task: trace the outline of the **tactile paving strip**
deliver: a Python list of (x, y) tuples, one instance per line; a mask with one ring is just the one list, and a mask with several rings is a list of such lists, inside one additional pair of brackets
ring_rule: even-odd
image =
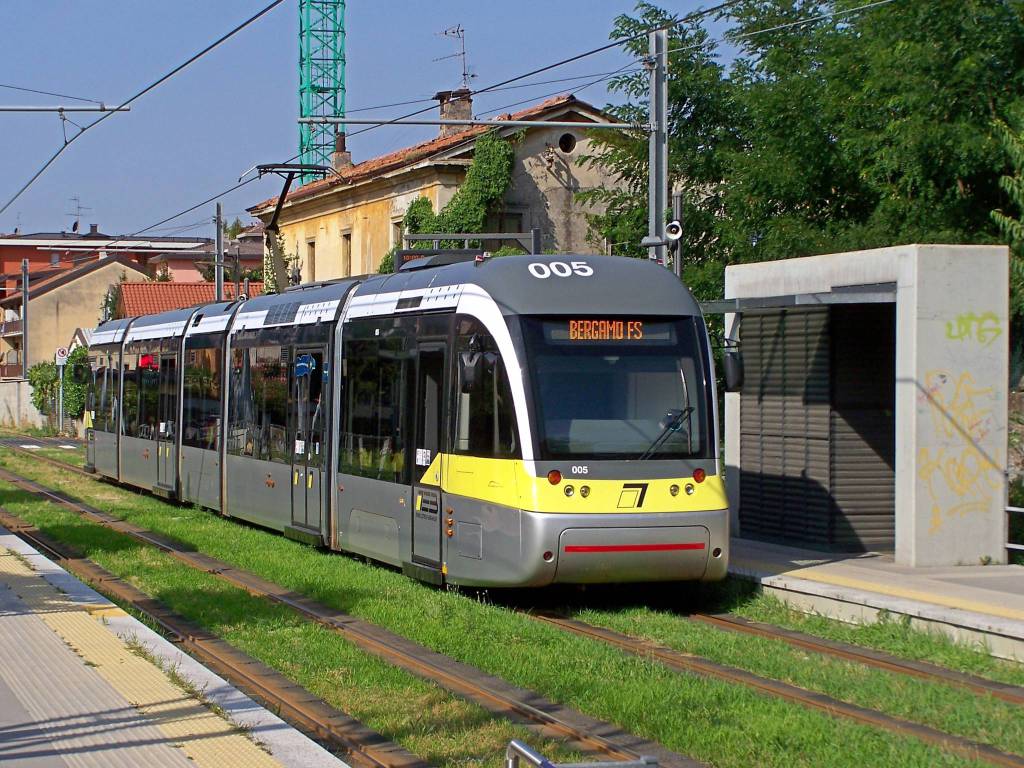
[(109, 608), (92, 612), (92, 606), (74, 604), (17, 558), (4, 549), (0, 554), (0, 581), (11, 585), (26, 608), (36, 615), (116, 691), (127, 700), (170, 742), (181, 749), (197, 768), (214, 768), (240, 765), (269, 768), (281, 765), (225, 720), (197, 701), (172, 682), (165, 673), (149, 661), (130, 651), (122, 640), (102, 625), (104, 615), (109, 615)]

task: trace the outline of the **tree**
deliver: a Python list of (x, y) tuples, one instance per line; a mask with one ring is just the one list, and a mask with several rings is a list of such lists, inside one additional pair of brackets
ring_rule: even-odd
[(1015, 325), (1019, 325), (1024, 309), (1024, 224), (1020, 218), (1024, 213), (1024, 114), (1019, 114), (1011, 124), (1001, 120), (994, 121), (994, 128), (1013, 168), (1012, 175), (1005, 175), (1000, 178), (1000, 186), (1007, 196), (1009, 205), (1017, 210), (1016, 217), (1011, 210), (996, 209), (991, 212), (991, 217), (1011, 249), (1010, 273), (1011, 279), (1011, 314), (1015, 319)]
[[(30, 367), (27, 376), (31, 390), (31, 399), (34, 406), (43, 414), (53, 413), (57, 403), (60, 379), (57, 366), (54, 361), (42, 361)], [(87, 389), (87, 385), (75, 383), (72, 379), (71, 372), (75, 364), (89, 365), (88, 351), (87, 347), (77, 347), (70, 354), (66, 365), (61, 368), (64, 380), (63, 395), (64, 415), (74, 418), (81, 417), (84, 411)]]
[[(906, 242), (990, 242), (995, 234), (988, 214), (998, 194), (996, 180), (1003, 164), (990, 127), (991, 120), (1023, 93), (1024, 37), (1019, 4), (995, 0), (932, 0), (926, 3), (896, 3), (799, 27), (790, 27), (741, 39), (741, 56), (732, 73), (744, 112), (744, 150), (728, 157), (728, 190), (723, 242), (734, 260), (777, 258)], [(735, 11), (735, 36), (850, 6), (846, 3), (785, 0), (750, 0)]]
[(224, 237), (229, 240), (237, 238), (241, 232), (247, 228), (237, 216), (231, 223), (224, 224)]
[(127, 275), (125, 271), (121, 271), (118, 283), (110, 285), (105, 295), (100, 308), (100, 316), (101, 320), (107, 320), (117, 317), (120, 310), (120, 304), (122, 292), (122, 284), (128, 281)]
[[(717, 45), (697, 21), (670, 26), (668, 46), (669, 138), (669, 187), (683, 191), (684, 210), (681, 248), (691, 285), (710, 296), (717, 288), (717, 276), (723, 268), (713, 221), (721, 214), (724, 171), (722, 160), (724, 148), (739, 145), (738, 125), (740, 117), (731, 84), (716, 59)], [(613, 131), (592, 131), (590, 137), (594, 151), (582, 160), (618, 178), (622, 184), (583, 191), (579, 196), (581, 202), (604, 207), (604, 213), (589, 216), (592, 228), (611, 245), (614, 254), (646, 258), (649, 253), (638, 244), (647, 231), (648, 148), (646, 135)], [(673, 15), (649, 3), (640, 2), (635, 17), (621, 15), (615, 19), (610, 37), (636, 37), (625, 46), (636, 57), (647, 56), (647, 39), (642, 31), (668, 23)], [(606, 107), (606, 111), (622, 122), (648, 122), (648, 75), (641, 71), (614, 77), (609, 86), (628, 98), (625, 104)]]
[[(796, 26), (792, 23), (853, 7), (847, 0), (748, 0), (729, 8), (729, 36), (738, 51), (727, 73), (715, 61), (716, 46), (694, 25), (673, 28), (670, 46), (670, 175), (687, 196), (682, 250), (685, 277), (701, 298), (721, 295), (721, 274), (726, 264), (913, 242), (992, 242), (999, 233), (989, 212), (999, 205), (998, 177), (1006, 168), (991, 123), (1024, 97), (1024, 27), (1021, 0), (943, 0), (889, 4)], [(622, 180), (625, 193), (599, 192), (590, 195), (609, 205), (607, 216), (593, 218), (596, 230), (613, 242), (637, 242), (645, 232), (646, 138), (601, 134), (593, 162)], [(646, 87), (641, 73), (611, 82), (630, 102), (612, 111), (624, 119), (645, 118)], [(664, 12), (643, 2), (634, 18), (616, 18), (613, 36), (641, 31), (665, 18)], [(638, 250), (620, 246), (615, 251), (635, 255)], [(640, 38), (633, 50), (641, 54), (645, 41)]]

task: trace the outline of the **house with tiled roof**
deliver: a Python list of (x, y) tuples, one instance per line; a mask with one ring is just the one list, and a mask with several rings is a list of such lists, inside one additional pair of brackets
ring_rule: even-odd
[[(56, 270), (42, 270), (29, 273), (28, 330), (28, 368), (39, 361), (52, 360), (57, 347), (66, 346), (79, 328), (91, 328), (97, 325), (102, 316), (105, 297), (112, 286), (117, 285), (124, 277), (137, 280), (147, 278), (146, 268), (138, 263), (133, 255), (120, 254), (84, 262), (72, 267)], [(7, 276), (14, 290), (0, 298), (0, 378), (22, 378), (25, 370), (24, 359), (25, 314), (22, 307), (21, 278), (19, 274)]]
[[(504, 115), (503, 119), (578, 123), (580, 128), (552, 127), (505, 128), (441, 126), (436, 138), (374, 158), (353, 164), (350, 152), (344, 151), (343, 134), (334, 158), (335, 173), (291, 190), (283, 205), (278, 222), (286, 253), (297, 256), (303, 283), (376, 272), (382, 258), (394, 245), (401, 245), (403, 219), (409, 204), (420, 197), (428, 198), (437, 212), (449, 202), (465, 178), (477, 138), (492, 129), (505, 136), (522, 131), (522, 137), (517, 140), (511, 182), (502, 203), (489, 213), (486, 229), (492, 232), (528, 232), (533, 228), (540, 228), (544, 251), (576, 252), (602, 250), (604, 244), (592, 241), (586, 214), (599, 212), (593, 208), (585, 208), (575, 199), (578, 191), (616, 183), (603, 172), (580, 161), (590, 148), (587, 124), (612, 121), (604, 112), (568, 94), (543, 101), (516, 113)], [(439, 92), (441, 119), (466, 119), (472, 117), (472, 100), (469, 90)], [(277, 202), (276, 197), (249, 208), (251, 214), (268, 224)]]
[[(210, 303), (215, 300), (215, 283), (203, 281), (189, 282), (176, 282), (125, 282), (120, 285), (119, 295), (115, 317), (122, 318), (153, 314)], [(263, 282), (248, 282), (248, 297), (261, 295), (263, 291)], [(224, 295), (226, 300), (232, 300), (236, 297), (235, 285), (227, 281), (224, 286)]]

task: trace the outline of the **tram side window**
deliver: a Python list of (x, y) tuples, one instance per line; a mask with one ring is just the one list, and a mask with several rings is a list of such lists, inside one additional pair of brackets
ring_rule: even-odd
[(138, 436), (139, 426), (139, 372), (138, 368), (139, 356), (135, 354), (125, 354), (122, 359), (123, 395), (123, 434), (130, 437)]
[(185, 354), (183, 420), (183, 430), (182, 439), (184, 445), (209, 450), (219, 450), (221, 370), (219, 350), (212, 348), (187, 350)]
[(412, 362), (405, 340), (393, 319), (360, 321), (346, 325), (343, 355), (345, 372), (343, 421), (339, 457), (339, 472), (397, 483), (409, 483), (409, 469), (406, 459), (406, 425), (408, 421), (408, 398), (412, 381)]
[(282, 463), (291, 463), (287, 412), (289, 384), (289, 366), (285, 356), (288, 350), (277, 345), (255, 348), (234, 350), (232, 358), (232, 394), (230, 402), (228, 449), (231, 453)]
[(140, 353), (138, 360), (137, 376), (138, 384), (138, 415), (136, 437), (147, 439), (153, 439), (157, 438), (158, 420), (159, 416), (158, 411), (161, 378), (160, 373), (160, 362), (159, 355), (154, 353)]
[(458, 389), (455, 453), (488, 458), (516, 458), (521, 455), (514, 408), (507, 372), (494, 339), (477, 319), (459, 316), (456, 321), (456, 350), (461, 372), (464, 365), (462, 352), (482, 355), (479, 378), (471, 392), (463, 392), (461, 385)]
[(116, 421), (113, 415), (116, 402), (116, 386), (112, 386), (112, 382), (116, 382), (116, 370), (111, 370), (107, 356), (102, 354), (91, 359), (92, 372), (89, 384), (88, 397), (86, 408), (91, 414), (93, 431), (102, 432), (114, 432), (116, 428)]

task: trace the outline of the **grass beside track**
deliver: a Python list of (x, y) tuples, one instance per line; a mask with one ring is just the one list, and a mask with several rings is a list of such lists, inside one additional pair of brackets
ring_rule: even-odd
[(95, 562), (231, 644), (276, 669), (315, 694), (437, 766), (503, 766), (504, 751), (510, 739), (517, 738), (535, 744), (562, 762), (583, 759), (579, 754), (531, 735), (526, 729), (493, 717), (489, 713), (358, 649), (336, 633), (298, 617), (290, 610), (253, 596), (214, 577), (191, 568), (154, 549), (10, 487), (0, 483), (0, 496), (6, 509), (37, 526), (49, 536), (71, 545)]
[(586, 609), (575, 613), (578, 619), (746, 670), (765, 677), (780, 680), (842, 700), (932, 726), (940, 730), (994, 745), (1009, 752), (1024, 753), (1024, 718), (1019, 705), (953, 687), (867, 667), (858, 663), (831, 658), (790, 646), (780, 640), (746, 636), (721, 630), (671, 614), (638, 608), (615, 611)]
[[(202, 511), (169, 505), (159, 500), (109, 486), (103, 486), (5, 452), (4, 463), (15, 471), (71, 493), (101, 508), (340, 609), (357, 615), (524, 687), (528, 687), (678, 751), (723, 766), (774, 765), (961, 765), (969, 763), (919, 741), (844, 722), (728, 684), (674, 673), (651, 661), (628, 657), (604, 645), (535, 622), (489, 602), (478, 593), (441, 592), (415, 582), (391, 570), (300, 545), (261, 530), (231, 522)], [(6, 489), (0, 495), (0, 503), (12, 493)]]
[[(640, 609), (654, 603), (665, 606), (661, 612), (677, 613), (692, 610), (708, 612), (730, 611), (749, 619), (777, 625), (818, 637), (850, 643), (911, 659), (927, 661), (952, 669), (1024, 687), (1024, 665), (995, 658), (982, 649), (955, 642), (946, 636), (912, 628), (907, 621), (889, 617), (883, 612), (879, 621), (869, 624), (855, 625), (793, 610), (777, 599), (762, 592), (752, 583), (742, 579), (731, 579), (719, 584), (693, 585), (681, 594), (678, 585), (645, 587), (643, 602), (632, 600), (630, 590), (589, 590), (607, 593), (607, 597), (590, 594), (583, 602), (591, 604), (611, 601), (615, 610)], [(38, 453), (80, 467), (84, 465), (84, 449), (43, 448)], [(1024, 490), (1019, 494), (1024, 505)], [(673, 593), (666, 598), (665, 591)]]

